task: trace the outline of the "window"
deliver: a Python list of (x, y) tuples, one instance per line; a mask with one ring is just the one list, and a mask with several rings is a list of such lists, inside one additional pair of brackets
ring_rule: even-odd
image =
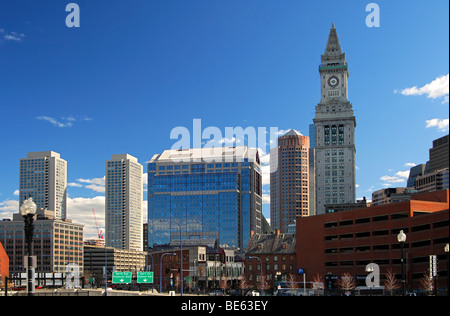
[(339, 90), (329, 90), (328, 93), (328, 97), (338, 97), (340, 95)]

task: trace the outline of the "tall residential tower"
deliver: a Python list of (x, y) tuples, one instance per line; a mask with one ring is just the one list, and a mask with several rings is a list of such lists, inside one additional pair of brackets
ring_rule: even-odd
[(120, 155), (112, 155), (111, 160), (106, 161), (105, 180), (105, 234), (107, 246), (125, 250), (135, 250), (142, 251), (142, 230), (143, 222), (142, 217), (143, 189), (142, 174), (143, 176), (143, 167), (136, 158), (127, 154)]
[(310, 139), (297, 131), (292, 130), (278, 139), (277, 147), (271, 150), (270, 180), (271, 190), (271, 207), (270, 212), (272, 229), (281, 230), (281, 233), (288, 233), (291, 225), (295, 225), (295, 220), (297, 216), (301, 217), (310, 215), (310, 197), (309, 192), (310, 188), (309, 181), (309, 161)]
[(316, 214), (325, 214), (325, 204), (354, 203), (356, 199), (355, 168), (355, 156), (356, 152), (355, 141), (355, 133), (356, 121), (351, 103), (348, 100), (348, 82), (349, 72), (345, 54), (342, 50), (335, 27), (333, 23), (329, 36), (325, 52), (321, 58), (322, 63), (319, 68), (321, 89), (321, 101), (316, 107), (316, 114), (314, 120), (316, 142), (315, 147), (316, 205)]
[(67, 215), (66, 213), (67, 183), (67, 162), (60, 158), (60, 154), (52, 151), (46, 151), (44, 152), (33, 152), (27, 153), (27, 157), (20, 159), (20, 164), (19, 205), (22, 205), (23, 201), (30, 197), (32, 197), (38, 208), (48, 210), (54, 212), (55, 218), (65, 220)]

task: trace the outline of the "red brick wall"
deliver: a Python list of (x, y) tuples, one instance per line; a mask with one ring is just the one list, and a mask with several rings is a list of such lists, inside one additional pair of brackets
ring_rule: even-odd
[(1, 243), (0, 244), (0, 272), (3, 283), (4, 283), (5, 279), (5, 276), (9, 276), (9, 259), (4, 248), (3, 247)]
[[(448, 190), (422, 196), (415, 200), (314, 216), (297, 219), (296, 235), (297, 241), (297, 267), (305, 269), (308, 281), (312, 281), (313, 277), (318, 273), (324, 278), (326, 274), (339, 275), (350, 272), (353, 276), (366, 274), (364, 262), (389, 262), (380, 264), (380, 273), (384, 275), (387, 269), (392, 268), (393, 272), (399, 274), (401, 267), (399, 260), (401, 254), (399, 245), (396, 237), (400, 229), (404, 229), (407, 236), (405, 252), (408, 257), (408, 271), (409, 287), (418, 288), (418, 277), (427, 271), (428, 263), (427, 257), (432, 254), (442, 258), (444, 254), (444, 246), (448, 241), (449, 235), (448, 226), (443, 226), (449, 219)], [(444, 258), (439, 261), (439, 269), (445, 276), (438, 279), (439, 287), (445, 285), (446, 263)], [(371, 247), (365, 251), (360, 251), (362, 247)], [(361, 237), (361, 233), (368, 233), (368, 236)], [(361, 219), (369, 220), (361, 223)], [(380, 245), (387, 248), (380, 249)], [(383, 220), (375, 220), (383, 217)], [(432, 201), (423, 201), (427, 199)]]

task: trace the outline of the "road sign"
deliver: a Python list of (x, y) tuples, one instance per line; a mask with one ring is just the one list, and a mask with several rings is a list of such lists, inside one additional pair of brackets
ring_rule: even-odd
[(131, 283), (132, 273), (130, 272), (113, 272), (112, 283), (115, 284), (127, 284)]
[(303, 275), (305, 272), (306, 271), (302, 268), (298, 268), (298, 273), (299, 275)]
[(137, 283), (153, 283), (153, 272), (138, 272)]

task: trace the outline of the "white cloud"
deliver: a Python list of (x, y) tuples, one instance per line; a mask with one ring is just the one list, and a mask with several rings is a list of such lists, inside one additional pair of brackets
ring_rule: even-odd
[(81, 183), (74, 183), (67, 184), (70, 186), (75, 187), (82, 187), (83, 185), (79, 184), (82, 183), (88, 185), (84, 185), (85, 188), (92, 190), (99, 193), (104, 193), (105, 191), (105, 177), (101, 177), (103, 178), (83, 179), (81, 178), (76, 180), (76, 181)]
[(395, 173), (396, 174), (392, 176), (388, 175), (385, 175), (379, 178), (384, 182), (383, 186), (387, 187), (393, 184), (400, 183), (405, 183), (409, 176), (410, 170), (405, 170), (407, 171), (399, 171)]
[(15, 195), (13, 196), (19, 196), (20, 192), (19, 190), (15, 190), (13, 194)]
[(262, 196), (262, 200), (263, 204), (269, 204), (270, 206), (270, 194), (263, 194)]
[(436, 119), (427, 120), (426, 123), (426, 128), (437, 127), (439, 130), (444, 132), (449, 131), (449, 119), (440, 119), (434, 118)]
[(407, 167), (412, 167), (416, 166), (416, 163), (411, 162), (407, 162), (407, 164), (406, 162), (404, 166)]
[(67, 198), (67, 218), (72, 220), (74, 223), (84, 225), (84, 238), (97, 238), (97, 229), (95, 221), (93, 209), (94, 209), (97, 222), (98, 226), (102, 230), (104, 235), (105, 219), (105, 196), (99, 196), (91, 198), (84, 198), (80, 197), (76, 198)]
[(427, 95), (427, 99), (428, 98), (434, 99), (442, 97), (444, 98), (443, 103), (448, 103), (449, 99), (449, 74), (439, 77), (438, 77), (431, 82), (421, 87), (416, 86), (408, 88), (401, 90), (401, 94), (406, 96), (417, 95)]
[(12, 217), (12, 213), (15, 213), (19, 211), (19, 201), (15, 200), (5, 200), (7, 201), (0, 202), (0, 217), (3, 218), (8, 218)]
[(93, 119), (88, 117), (77, 118), (73, 116), (63, 117), (59, 119), (54, 118), (49, 116), (40, 116), (36, 119), (46, 121), (57, 127), (64, 128), (73, 126), (74, 122), (79, 121), (90, 121)]
[(269, 185), (270, 183), (270, 165), (264, 165), (266, 166), (261, 166), (262, 170), (262, 185)]
[(382, 176), (380, 179), (385, 182), (388, 183), (392, 184), (393, 183), (400, 183), (405, 181), (403, 180), (405, 179), (394, 176), (390, 176), (384, 175), (386, 176)]
[(66, 184), (70, 187), (82, 187), (82, 185), (78, 183), (73, 182)]
[(2, 39), (6, 41), (10, 41), (21, 42), (25, 37), (26, 36), (22, 33), (12, 32), (7, 32), (3, 29), (0, 29), (0, 36), (1, 34), (0, 40)]

